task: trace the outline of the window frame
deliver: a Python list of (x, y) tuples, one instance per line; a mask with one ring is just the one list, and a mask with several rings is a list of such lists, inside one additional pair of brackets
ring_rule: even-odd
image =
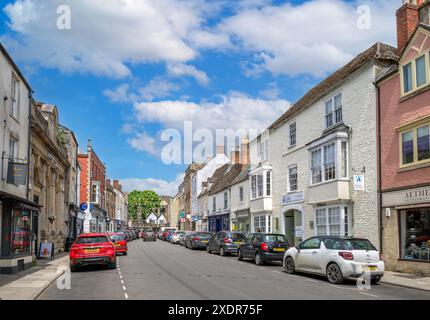
[(288, 126), (289, 130), (289, 148), (292, 148), (296, 146), (297, 142), (297, 123), (294, 119), (294, 121), (290, 122)]
[[(402, 64), (399, 69), (400, 69), (401, 95), (401, 97), (406, 96), (415, 92), (426, 86), (430, 85), (430, 51), (428, 50), (424, 52), (420, 52), (417, 56), (410, 60)], [(425, 81), (423, 85), (418, 86), (417, 81), (417, 61), (424, 56), (425, 66)], [(404, 68), (410, 64), (411, 66), (411, 79), (412, 85), (411, 90), (405, 92), (405, 78), (404, 80), (405, 73)]]
[[(298, 168), (297, 164), (295, 164), (288, 167), (288, 183), (287, 188), (288, 192), (296, 192), (299, 190), (298, 185)], [(291, 179), (291, 170), (294, 169), (296, 170), (295, 175), (296, 175), (295, 180), (295, 184), (296, 188), (294, 189), (292, 188)]]
[[(335, 93), (328, 98), (323, 101), (324, 105), (324, 129), (326, 130), (331, 128), (343, 122), (343, 96), (342, 91), (338, 91), (340, 92)], [(340, 95), (340, 107), (336, 107), (336, 106), (335, 102), (337, 97), (339, 97)], [(328, 103), (330, 103), (330, 112), (327, 111)], [(339, 121), (335, 121), (337, 120), (337, 116), (340, 112), (340, 117)], [(330, 115), (330, 125), (328, 121)]]
[[(399, 164), (400, 168), (406, 168), (412, 166), (428, 163), (430, 163), (430, 158), (422, 160), (418, 160), (418, 129), (427, 126), (429, 130), (430, 135), (430, 118), (422, 122), (420, 121), (414, 124), (403, 128), (398, 132), (399, 142)], [(403, 150), (403, 135), (412, 131), (413, 153), (413, 161), (409, 163), (404, 163)]]
[[(20, 101), (21, 82), (18, 76), (13, 72), (12, 71), (11, 88), (11, 100), (9, 112), (10, 116), (16, 120), (18, 120), (20, 111), (19, 109)], [(16, 83), (16, 88), (15, 86)]]
[[(19, 159), (19, 139), (16, 137), (12, 135), (10, 135), (9, 138), (9, 153), (10, 159), (11, 161), (15, 161)], [(12, 150), (12, 142), (14, 146), (13, 149), (13, 153)]]
[(239, 202), (243, 202), (244, 200), (244, 188), (245, 187), (241, 186), (239, 188)]
[[(314, 209), (314, 219), (315, 223), (314, 234), (316, 237), (321, 236), (347, 236), (351, 234), (352, 229), (351, 218), (352, 220), (351, 213), (352, 212), (347, 205), (330, 205), (326, 206), (318, 207)], [(323, 210), (325, 217), (325, 234), (318, 234), (318, 226), (322, 224), (317, 224), (317, 211)], [(340, 219), (338, 224), (330, 224), (329, 215), (330, 209), (339, 209), (339, 215)], [(330, 225), (339, 225), (340, 229), (340, 235), (336, 235), (330, 234)]]

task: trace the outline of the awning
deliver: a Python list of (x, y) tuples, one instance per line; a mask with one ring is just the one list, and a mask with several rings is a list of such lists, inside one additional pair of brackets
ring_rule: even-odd
[(41, 205), (21, 197), (2, 191), (0, 191), (0, 201), (8, 201), (17, 203), (21, 208), (29, 210), (39, 211), (42, 206)]

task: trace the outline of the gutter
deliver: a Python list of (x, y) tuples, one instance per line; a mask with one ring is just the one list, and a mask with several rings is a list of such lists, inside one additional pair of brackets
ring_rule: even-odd
[(380, 88), (375, 82), (374, 84), (376, 88), (377, 98), (377, 119), (378, 133), (377, 131), (378, 136), (377, 140), (378, 144), (377, 150), (378, 154), (378, 180), (377, 193), (377, 197), (379, 216), (379, 234), (380, 252), (383, 253), (383, 227), (382, 220), (383, 216), (382, 211), (383, 213), (382, 202), (382, 196), (381, 192), (382, 188), (382, 180), (381, 182), (382, 176), (381, 169), (382, 167), (381, 162), (381, 153), (382, 155), (381, 146), (381, 121), (380, 98)]
[(27, 172), (27, 189), (26, 196), (27, 200), (31, 200), (29, 199), (30, 189), (29, 185), (30, 183), (30, 174), (31, 154), (31, 133), (32, 113), (32, 99), (33, 101), (31, 90), (30, 90), (28, 95), (29, 99), (29, 111), (28, 120), (29, 118), (28, 124), (29, 128), (28, 129), (28, 154), (27, 159), (28, 157)]

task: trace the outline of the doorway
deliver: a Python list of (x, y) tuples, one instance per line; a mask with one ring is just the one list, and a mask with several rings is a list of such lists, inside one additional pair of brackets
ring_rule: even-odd
[(294, 245), (298, 245), (303, 239), (302, 215), (301, 211), (294, 209), (287, 211), (284, 215), (284, 229), (286, 237), (290, 244)]

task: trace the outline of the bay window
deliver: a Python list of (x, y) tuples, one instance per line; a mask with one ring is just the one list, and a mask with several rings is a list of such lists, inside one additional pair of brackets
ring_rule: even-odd
[(311, 185), (335, 180), (340, 178), (344, 179), (348, 179), (348, 142), (345, 140), (335, 139), (310, 150), (310, 163)]
[(262, 197), (263, 195), (263, 176), (262, 174), (258, 174), (257, 177), (257, 195), (258, 197)]
[(251, 178), (251, 195), (252, 199), (258, 198), (257, 197), (257, 186), (256, 179), (257, 179), (256, 175), (253, 175)]
[(430, 161), (430, 122), (425, 124), (418, 125), (414, 128), (405, 130), (400, 132), (401, 158), (401, 166), (417, 164)]
[(251, 200), (252, 200), (264, 197), (269, 197), (271, 196), (272, 188), (272, 176), (271, 171), (264, 171), (251, 175)]
[(315, 209), (315, 222), (316, 228), (315, 232), (317, 236), (329, 235), (332, 236), (348, 236), (350, 227), (348, 214), (348, 207), (344, 206), (328, 206)]
[(271, 196), (271, 172), (266, 172), (266, 196)]

